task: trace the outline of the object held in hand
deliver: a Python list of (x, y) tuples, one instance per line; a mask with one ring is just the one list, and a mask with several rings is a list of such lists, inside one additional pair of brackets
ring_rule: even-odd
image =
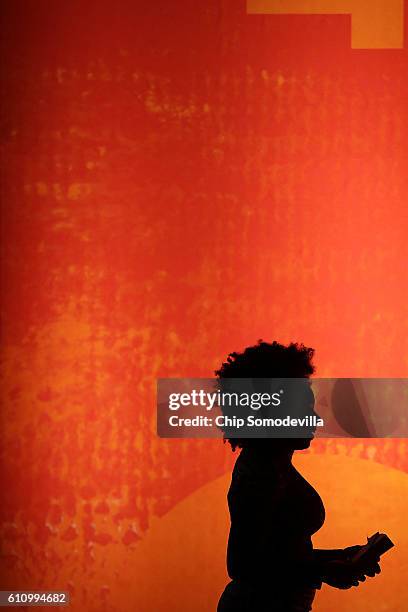
[(376, 562), (380, 556), (392, 548), (394, 544), (387, 535), (378, 532), (367, 539), (367, 544), (363, 545), (350, 559), (352, 563), (361, 564)]

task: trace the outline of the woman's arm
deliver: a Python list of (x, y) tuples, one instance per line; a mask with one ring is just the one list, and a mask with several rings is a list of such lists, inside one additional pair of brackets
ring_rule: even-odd
[(313, 553), (316, 561), (321, 563), (331, 561), (337, 561), (346, 560), (345, 551), (344, 549), (314, 549)]

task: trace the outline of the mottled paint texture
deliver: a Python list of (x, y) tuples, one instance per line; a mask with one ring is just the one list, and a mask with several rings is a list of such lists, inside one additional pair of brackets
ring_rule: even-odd
[[(63, 2), (4, 0), (2, 4), (2, 240), (2, 588), (70, 589), (73, 611), (190, 610), (210, 612), (225, 580), (224, 551), (227, 523), (224, 494), (233, 455), (221, 442), (159, 440), (155, 433), (155, 380), (159, 376), (210, 376), (228, 352), (258, 340), (301, 341), (315, 348), (319, 376), (407, 376), (407, 149), (408, 56), (406, 50), (353, 50), (350, 46), (350, 19), (348, 15), (297, 16), (247, 15), (244, 0)], [(302, 463), (325, 488), (325, 500), (339, 500), (327, 534), (364, 539), (369, 528), (385, 529), (392, 515), (400, 542), (406, 538), (407, 441), (403, 440), (318, 441)], [(408, 562), (407, 548), (400, 544), (393, 569), (353, 595), (355, 612), (374, 610), (380, 591), (390, 594), (382, 610), (399, 612), (406, 593), (401, 578)], [(322, 592), (319, 606), (342, 607), (346, 599), (342, 592)], [(185, 609), (179, 599), (181, 572), (187, 580)], [(352, 479), (352, 486), (344, 492), (337, 473)], [(343, 531), (351, 516), (360, 518), (348, 535)], [(370, 504), (365, 504), (364, 479), (371, 483)], [(370, 519), (355, 512), (360, 506), (371, 512)], [(199, 603), (189, 603), (194, 592), (200, 593)]]

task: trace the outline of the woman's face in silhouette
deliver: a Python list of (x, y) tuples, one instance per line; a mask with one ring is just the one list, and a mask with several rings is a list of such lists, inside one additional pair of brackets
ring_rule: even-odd
[[(309, 380), (302, 381), (298, 380), (291, 385), (289, 384), (284, 390), (285, 400), (281, 406), (282, 412), (279, 416), (285, 416), (288, 414), (292, 417), (302, 418), (307, 417), (312, 417), (321, 418), (315, 411), (315, 398)], [(303, 426), (299, 428), (299, 437), (283, 438), (272, 437), (254, 440), (256, 448), (263, 448), (274, 453), (290, 453), (296, 450), (303, 450), (308, 448), (314, 438), (314, 434), (317, 427), (312, 424), (308, 426)]]

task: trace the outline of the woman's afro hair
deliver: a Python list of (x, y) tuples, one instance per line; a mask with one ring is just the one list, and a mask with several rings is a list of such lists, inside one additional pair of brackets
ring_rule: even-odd
[[(306, 378), (313, 374), (315, 369), (312, 363), (314, 349), (306, 347), (302, 344), (296, 343), (290, 343), (286, 346), (275, 341), (269, 344), (260, 339), (256, 345), (248, 347), (241, 353), (233, 352), (228, 355), (227, 359), (215, 373), (218, 379), (229, 378)], [(229, 439), (232, 449), (244, 446), (246, 440)]]

